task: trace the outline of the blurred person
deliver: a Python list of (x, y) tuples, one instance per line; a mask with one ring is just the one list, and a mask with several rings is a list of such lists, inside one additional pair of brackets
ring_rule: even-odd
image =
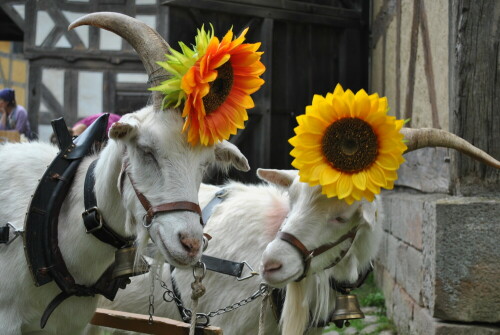
[(0, 111), (1, 115), (0, 120), (0, 130), (17, 130), (21, 134), (25, 136), (28, 140), (36, 139), (36, 135), (31, 131), (31, 127), (28, 119), (28, 115), (26, 109), (22, 106), (16, 103), (15, 95), (15, 91), (9, 88), (5, 88), (0, 91)]
[[(72, 128), (72, 135), (74, 136), (78, 136), (99, 117), (105, 113), (99, 113), (97, 114), (91, 115), (82, 119), (75, 123), (73, 127)], [(108, 126), (107, 124), (106, 133), (107, 136), (109, 129), (114, 122), (118, 121), (121, 117), (121, 116), (117, 114), (109, 113)]]

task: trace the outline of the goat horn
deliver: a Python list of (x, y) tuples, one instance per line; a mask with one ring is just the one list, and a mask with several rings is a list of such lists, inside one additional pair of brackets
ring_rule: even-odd
[(475, 159), (493, 167), (500, 169), (500, 162), (485, 152), (458, 136), (449, 132), (443, 130), (432, 128), (422, 128), (418, 129), (408, 128), (402, 128), (400, 132), (404, 135), (405, 143), (408, 148), (405, 153), (426, 147), (445, 147), (455, 149)]
[[(68, 31), (83, 25), (89, 25), (108, 30), (120, 36), (128, 42), (136, 51), (143, 63), (149, 77), (149, 81), (152, 86), (156, 86), (168, 76), (166, 70), (159, 66), (156, 62), (164, 59), (170, 48), (168, 44), (159, 33), (144, 23), (136, 19), (126, 15), (114, 12), (98, 12), (88, 14), (76, 20), (68, 26)], [(161, 99), (161, 95), (154, 93), (155, 100)]]

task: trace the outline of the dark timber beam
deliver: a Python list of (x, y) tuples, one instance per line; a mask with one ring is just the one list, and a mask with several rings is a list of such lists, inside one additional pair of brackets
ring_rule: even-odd
[[(499, 64), (500, 44), (500, 1), (476, 0), (450, 0), (450, 130), (496, 158), (500, 160), (500, 68)], [(498, 194), (500, 187), (500, 170), (489, 167), (460, 154), (452, 153), (452, 186), (457, 194), (469, 195), (482, 194), (491, 192)]]
[[(222, 12), (237, 15), (245, 15), (264, 18), (302, 23), (308, 23), (340, 27), (358, 27), (363, 23), (361, 22), (362, 16), (361, 9), (357, 10), (318, 5), (309, 3), (301, 3), (293, 1), (281, 1), (277, 3), (252, 0), (241, 1), (237, 3), (235, 2), (216, 0), (168, 0), (161, 3), (164, 5)], [(279, 3), (280, 7), (276, 7)]]

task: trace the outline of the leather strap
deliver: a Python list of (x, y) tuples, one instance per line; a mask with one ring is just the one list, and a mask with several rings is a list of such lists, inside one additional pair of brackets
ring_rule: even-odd
[(164, 212), (187, 211), (194, 212), (200, 216), (200, 222), (203, 226), (201, 219), (202, 214), (199, 205), (192, 202), (186, 201), (181, 201), (177, 202), (165, 203), (154, 207), (150, 206), (147, 210), (147, 215), (148, 224), (156, 214)]
[(348, 232), (339, 238), (337, 241), (330, 243), (325, 244), (317, 248), (312, 251), (313, 252), (315, 257), (342, 243), (343, 242), (348, 239), (354, 240), (356, 233), (357, 229), (352, 229), (352, 230)]
[(277, 238), (281, 239), (289, 243), (295, 247), (301, 254), (304, 258), (313, 256), (311, 254), (312, 252), (307, 249), (300, 240), (297, 239), (294, 235), (281, 231), (280, 230), (277, 234)]
[(240, 278), (244, 268), (244, 263), (235, 262), (206, 255), (202, 255), (201, 262), (205, 264), (207, 270), (208, 270), (228, 275)]
[(349, 239), (351, 239), (351, 243), (347, 250), (341, 250), (340, 255), (328, 266), (323, 269), (331, 268), (339, 263), (347, 253), (353, 242), (357, 232), (357, 227), (355, 227), (334, 242), (325, 244), (318, 247), (312, 250), (308, 250), (303, 243), (292, 234), (281, 231), (278, 232), (276, 237), (287, 242), (291, 245), (302, 255), (304, 267), (304, 270), (302, 274), (296, 281), (300, 281), (305, 278), (309, 269), (312, 258), (317, 256)]
[(95, 180), (94, 170), (98, 160), (94, 160), (89, 166), (86, 175), (84, 186), (84, 198), (85, 210), (82, 214), (83, 221), (87, 232), (92, 234), (101, 241), (119, 249), (131, 244), (134, 239), (127, 239), (123, 237), (107, 225), (98, 208), (94, 192)]
[(57, 306), (59, 306), (63, 301), (71, 296), (72, 295), (66, 292), (62, 292), (56, 296), (49, 304), (46, 308), (41, 318), (40, 322), (40, 326), (43, 330), (50, 316)]
[(202, 220), (204, 224), (205, 225), (206, 225), (209, 219), (212, 214), (214, 208), (224, 200), (228, 192), (227, 189), (222, 189), (218, 191), (217, 191), (214, 197), (203, 209), (202, 212)]
[(310, 266), (311, 260), (314, 256), (313, 251), (309, 251), (303, 244), (301, 241), (291, 234), (282, 231), (278, 231), (277, 237), (287, 242), (293, 246), (302, 255), (304, 270), (300, 277), (295, 280), (298, 282), (305, 278)]
[[(172, 287), (172, 289), (176, 297), (181, 303), (181, 304), (176, 304), (177, 307), (181, 318), (184, 322), (190, 322), (190, 317), (184, 314), (184, 312), (181, 306), (182, 305), (183, 305), (182, 300), (182, 296), (176, 281), (173, 275), (174, 269), (175, 271), (175, 266), (171, 265), (170, 266), (170, 275)], [(167, 292), (168, 291), (164, 292), (167, 293)]]
[(202, 212), (198, 204), (192, 202), (186, 201), (181, 201), (161, 204), (156, 206), (153, 206), (143, 193), (142, 193), (136, 188), (135, 183), (133, 179), (128, 170), (128, 162), (127, 158), (124, 162), (124, 169), (128, 176), (132, 186), (141, 204), (146, 211), (145, 220), (146, 218), (146, 224), (148, 227), (151, 223), (155, 215), (159, 213), (179, 211), (188, 211), (196, 213), (200, 216), (200, 223), (203, 227)]

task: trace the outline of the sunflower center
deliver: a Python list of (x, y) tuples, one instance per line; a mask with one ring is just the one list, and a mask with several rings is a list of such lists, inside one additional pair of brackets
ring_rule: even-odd
[(328, 127), (322, 139), (322, 151), (327, 160), (337, 169), (344, 172), (353, 173), (358, 172), (367, 168), (376, 160), (378, 152), (378, 144), (377, 137), (372, 128), (367, 122), (357, 118), (344, 118), (335, 122)]
[(216, 69), (218, 73), (217, 77), (214, 81), (209, 83), (210, 88), (209, 92), (206, 96), (202, 98), (206, 113), (209, 114), (214, 111), (220, 106), (224, 103), (230, 92), (233, 85), (233, 78), (234, 80), (232, 65), (231, 67), (230, 60), (223, 64), (223, 65)]

